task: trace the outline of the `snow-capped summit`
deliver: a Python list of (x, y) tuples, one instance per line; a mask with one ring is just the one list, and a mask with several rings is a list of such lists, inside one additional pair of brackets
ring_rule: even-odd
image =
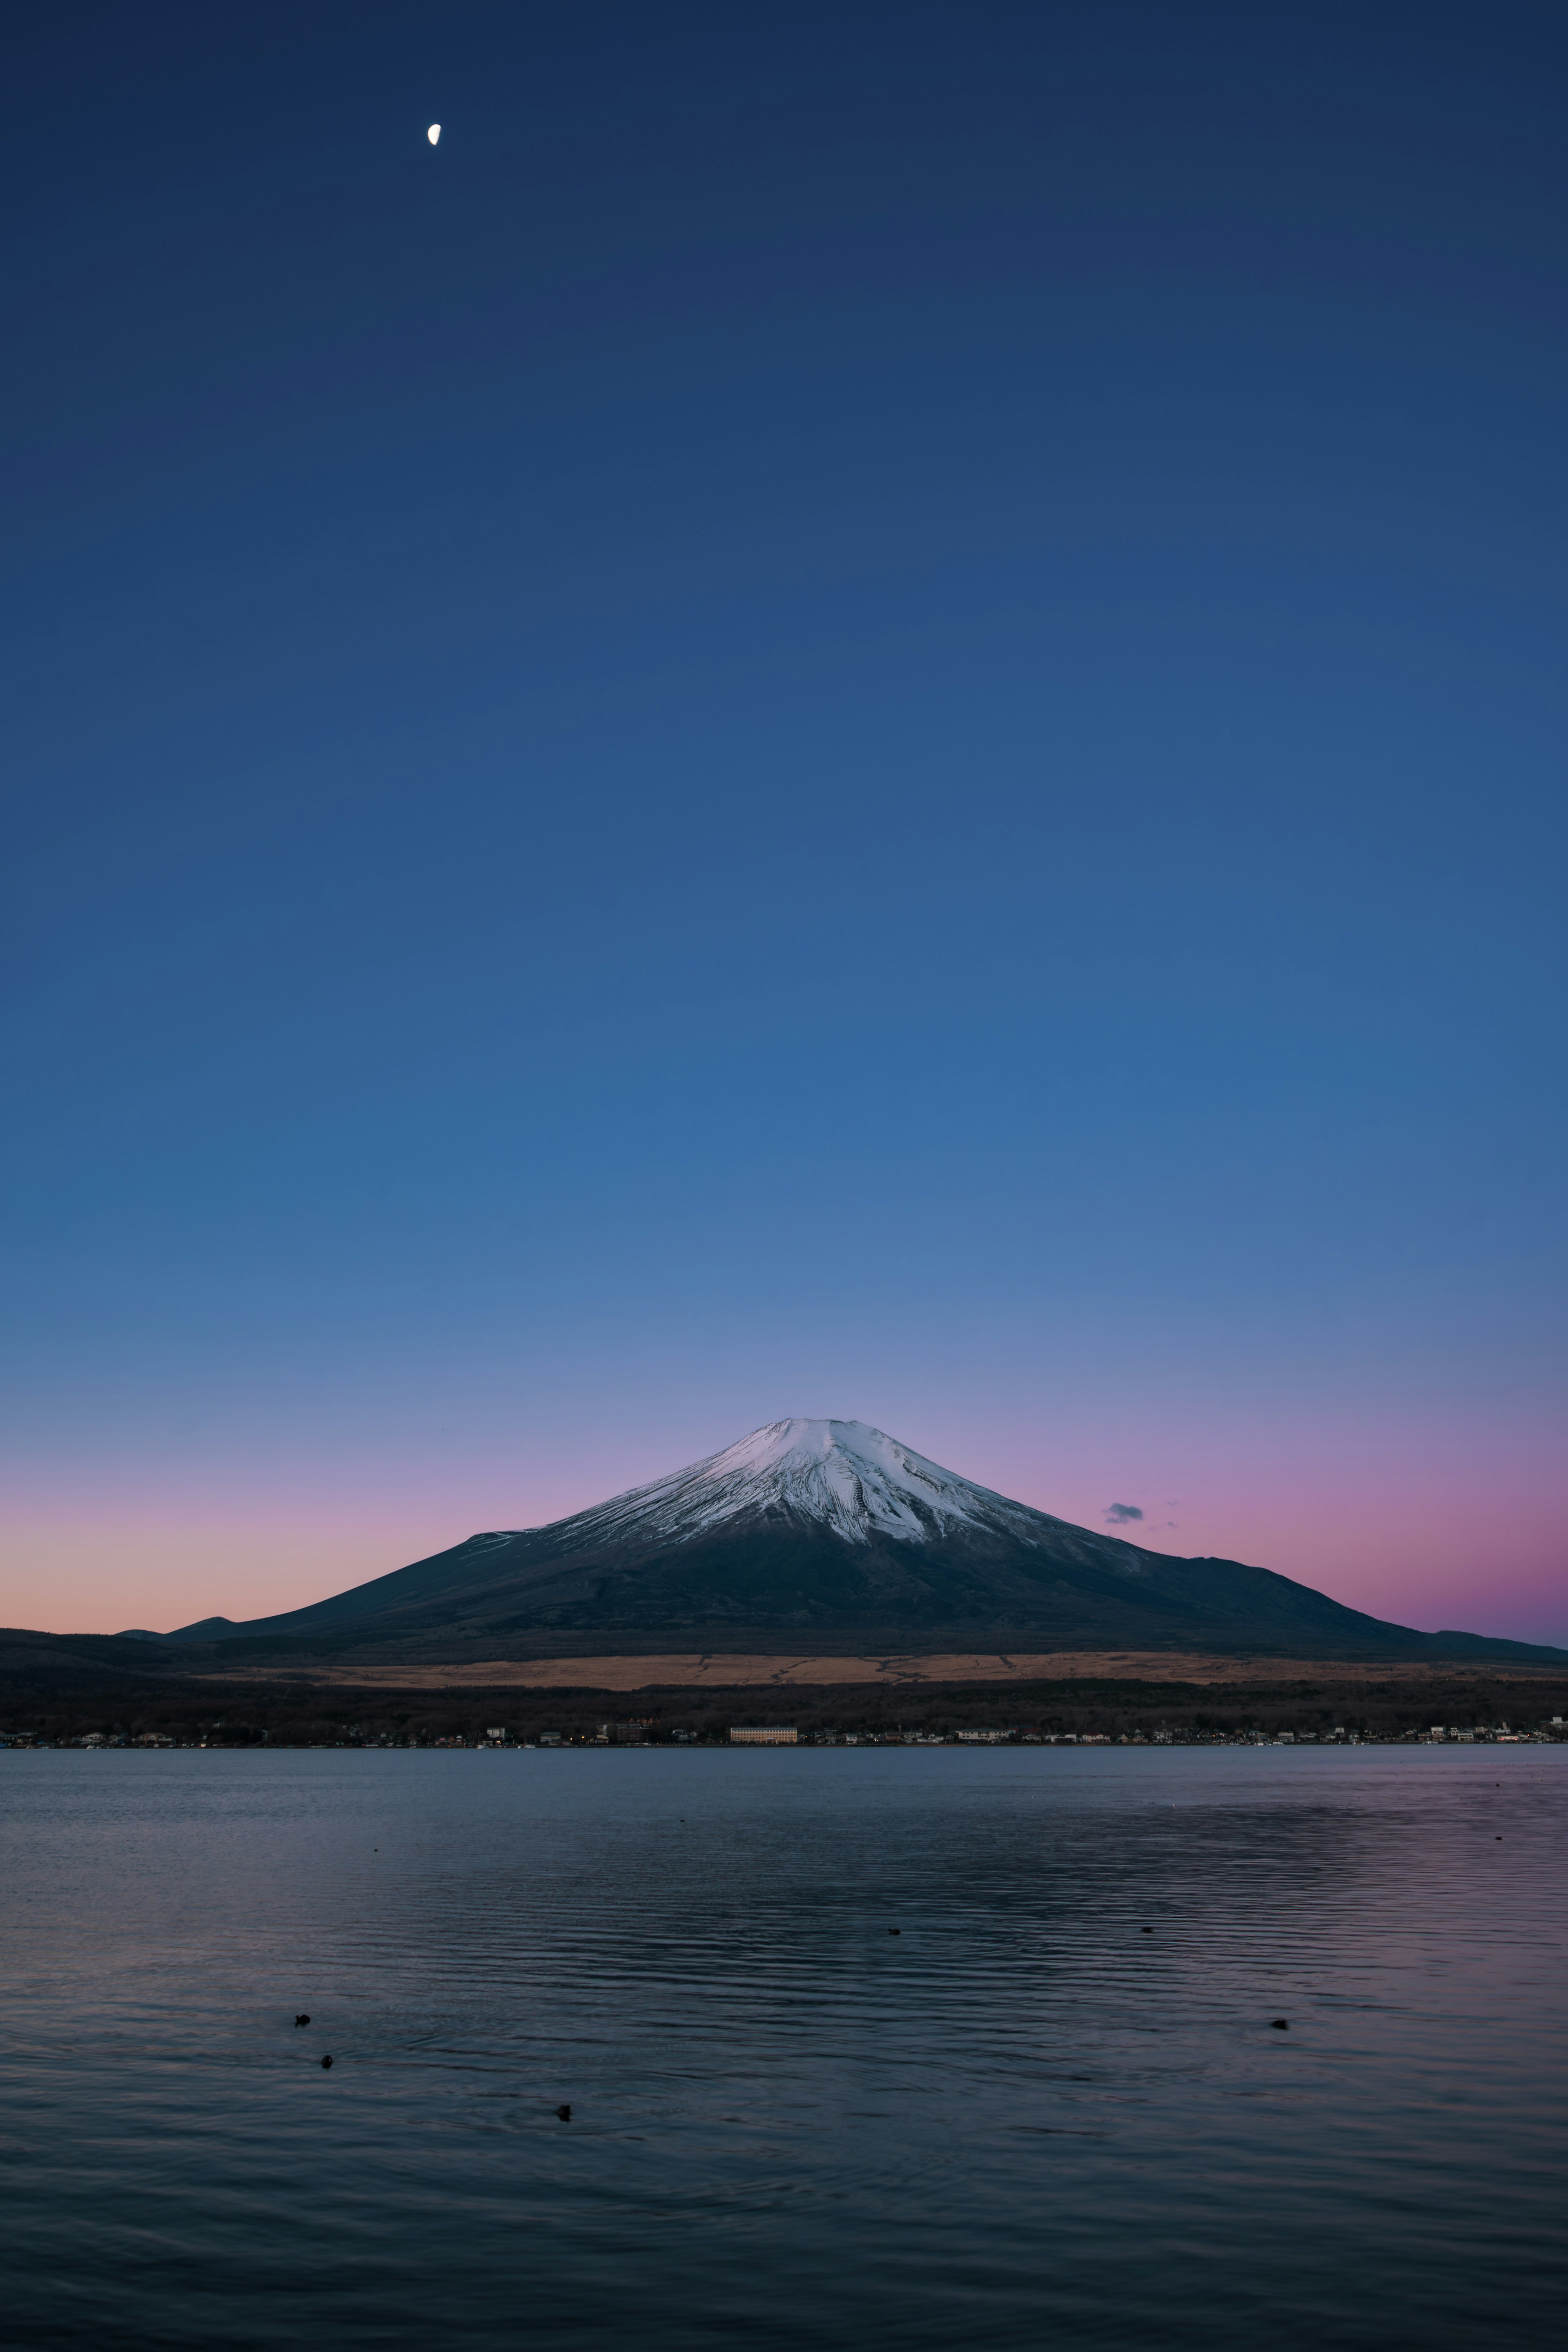
[(792, 1418), (766, 1425), (712, 1456), (576, 1516), (572, 1524), (584, 1545), (650, 1538), (679, 1542), (718, 1528), (730, 1520), (783, 1516), (816, 1524), (852, 1543), (867, 1543), (874, 1534), (921, 1544), (957, 1527), (973, 1528), (1029, 1540), (1042, 1516), (958, 1476), (868, 1424), (858, 1421)]

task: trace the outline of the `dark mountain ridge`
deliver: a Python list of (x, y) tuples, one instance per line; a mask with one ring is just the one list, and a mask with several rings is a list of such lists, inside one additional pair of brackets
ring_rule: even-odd
[(395, 1665), (537, 1656), (701, 1650), (1136, 1650), (1369, 1660), (1464, 1658), (1562, 1664), (1568, 1652), (1462, 1633), (1424, 1633), (1358, 1612), (1286, 1576), (1229, 1560), (1175, 1558), (1067, 1523), (963, 1480), (861, 1423), (792, 1421), (773, 1424), (705, 1462), (541, 1529), (489, 1532), (306, 1608), (244, 1623), (209, 1618), (157, 1640), (216, 1645), (237, 1664), (241, 1655)]

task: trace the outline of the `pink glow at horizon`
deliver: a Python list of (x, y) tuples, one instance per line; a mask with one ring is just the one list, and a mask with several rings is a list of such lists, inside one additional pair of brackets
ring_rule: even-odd
[[(1238, 1559), (1289, 1575), (1359, 1609), (1425, 1630), (1459, 1629), (1538, 1642), (1568, 1643), (1561, 1510), (1531, 1446), (1518, 1459), (1506, 1433), (1412, 1429), (1397, 1438), (1342, 1425), (1271, 1442), (1254, 1431), (1243, 1445), (1167, 1439), (1130, 1478), (1127, 1448), (1063, 1432), (1047, 1449), (1021, 1430), (910, 1427), (909, 1414), (866, 1415), (961, 1474), (1081, 1525), (1100, 1528), (1113, 1501), (1144, 1513), (1121, 1531), (1155, 1550)], [(481, 1528), (540, 1526), (697, 1458), (743, 1433), (660, 1426), (616, 1446), (536, 1445), (511, 1461), (466, 1454), (422, 1464), (352, 1458), (332, 1467), (295, 1463), (292, 1477), (258, 1476), (252, 1465), (214, 1465), (198, 1479), (103, 1464), (89, 1485), (73, 1481), (70, 1500), (39, 1480), (13, 1498), (5, 1528), (6, 1622), (58, 1632), (163, 1631), (213, 1613), (240, 1620), (305, 1605), (447, 1547)]]

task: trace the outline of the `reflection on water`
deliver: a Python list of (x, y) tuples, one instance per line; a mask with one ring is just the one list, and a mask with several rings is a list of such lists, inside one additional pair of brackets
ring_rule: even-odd
[(582, 2347), (1031, 2347), (1052, 2342), (1179, 2352), (1535, 2344), (1556, 2333), (1567, 2284), (1561, 2251), (1568, 1749), (1286, 1750), (151, 1754), (0, 1756), (0, 1876), (6, 1922), (4, 2283), (12, 2346), (422, 2351), (563, 2339)]

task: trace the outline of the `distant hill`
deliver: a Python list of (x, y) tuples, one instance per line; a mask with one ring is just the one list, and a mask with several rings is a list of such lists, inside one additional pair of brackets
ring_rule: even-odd
[(1568, 1652), (1458, 1632), (1426, 1634), (1351, 1610), (1289, 1577), (1221, 1559), (1177, 1559), (1060, 1520), (971, 1483), (859, 1422), (790, 1419), (761, 1430), (708, 1460), (539, 1530), (489, 1532), (309, 1607), (243, 1623), (211, 1616), (159, 1639), (182, 1645), (219, 1644), (226, 1664), (268, 1657), (393, 1666), (511, 1657), (811, 1646), (818, 1651), (1137, 1649), (1356, 1660), (1475, 1660), (1562, 1664)]
[(0, 1709), (21, 1694), (35, 1696), (57, 1690), (82, 1693), (96, 1690), (155, 1690), (191, 1672), (193, 1659), (206, 1659), (207, 1654), (191, 1650), (167, 1637), (108, 1636), (85, 1634), (60, 1635), (27, 1629), (0, 1627)]

